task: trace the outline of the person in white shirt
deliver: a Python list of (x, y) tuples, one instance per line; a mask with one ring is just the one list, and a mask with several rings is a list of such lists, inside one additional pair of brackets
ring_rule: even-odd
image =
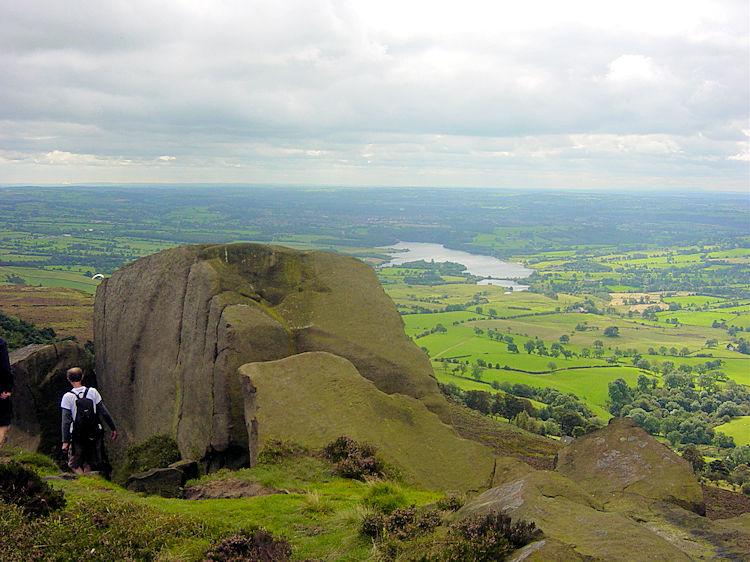
[[(100, 394), (95, 388), (83, 386), (84, 373), (80, 367), (74, 367), (66, 371), (67, 378), (73, 389), (64, 394), (61, 401), (62, 417), (62, 450), (68, 453), (68, 465), (77, 474), (84, 474), (98, 468), (102, 462), (102, 438), (103, 432), (99, 419), (103, 419), (112, 431), (112, 440), (116, 440), (118, 435), (114, 421), (104, 405)], [(78, 416), (78, 404), (90, 404), (80, 399), (89, 399), (93, 405), (93, 413), (96, 417), (94, 431), (85, 431), (83, 427), (76, 429), (76, 420), (83, 426), (82, 416)]]

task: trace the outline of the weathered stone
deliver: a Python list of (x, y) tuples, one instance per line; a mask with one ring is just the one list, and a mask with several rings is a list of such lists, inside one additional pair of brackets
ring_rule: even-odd
[(9, 444), (33, 451), (38, 451), (58, 459), (61, 459), (60, 401), (63, 394), (71, 388), (66, 378), (66, 370), (77, 365), (84, 369), (85, 376), (84, 383), (90, 386), (97, 386), (91, 358), (83, 346), (71, 341), (63, 341), (52, 344), (44, 344), (30, 345), (11, 352), (10, 359), (14, 374), (13, 408), (14, 412), (13, 429), (9, 434)]
[(515, 552), (508, 558), (508, 562), (542, 562), (557, 561), (576, 562), (580, 561), (593, 562), (599, 559), (589, 556), (582, 555), (576, 552), (571, 546), (554, 539), (547, 538), (531, 543)]
[(624, 496), (633, 494), (655, 500), (670, 502), (703, 515), (706, 511), (701, 488), (688, 462), (657, 441), (629, 418), (613, 418), (608, 426), (577, 439), (558, 453), (557, 470), (581, 485), (585, 489), (605, 502), (618, 501)]
[(515, 554), (517, 560), (634, 560), (742, 559), (750, 549), (750, 520), (712, 521), (684, 508), (695, 506), (690, 484), (694, 478), (689, 468), (671, 458), (669, 452), (629, 420), (615, 420), (607, 428), (578, 439), (559, 453), (558, 472), (537, 471), (503, 459), (497, 463), (493, 488), (472, 499), (455, 515), (460, 518), (502, 511), (515, 519), (533, 521), (545, 534), (545, 541), (533, 544)]
[(534, 522), (544, 533), (546, 537), (555, 539), (574, 550), (577, 556), (613, 561), (650, 560), (690, 560), (683, 552), (656, 534), (645, 528), (623, 514), (603, 511), (597, 501), (574, 483), (559, 474), (542, 471), (533, 471), (524, 477), (489, 490), (471, 500), (457, 512), (457, 517), (462, 518), (498, 512), (504, 512), (514, 520), (521, 519)]
[(490, 484), (495, 458), (490, 450), (475, 442), (461, 439), (453, 428), (446, 425), (420, 401), (404, 395), (390, 395), (378, 390), (374, 383), (360, 376), (354, 365), (346, 359), (326, 352), (310, 352), (275, 361), (246, 364), (239, 368), (246, 385), (246, 415), (253, 459), (266, 442), (272, 439), (289, 440), (310, 448), (320, 448), (342, 435), (375, 445), (383, 458), (400, 469), (408, 482), (434, 489), (449, 490), (479, 489)]
[(371, 267), (355, 259), (324, 252), (304, 252), (255, 244), (179, 247), (147, 257), (122, 268), (98, 287), (95, 305), (95, 332), (97, 368), (104, 394), (123, 435), (120, 450), (160, 432), (176, 436), (183, 458), (211, 459), (211, 466), (233, 465), (228, 452), (247, 450), (248, 441), (244, 417), (244, 405), (237, 368), (244, 363), (271, 361), (312, 350), (331, 351), (352, 361), (361, 376), (371, 380), (381, 391), (414, 396), (447, 420), (447, 409), (425, 354), (404, 335), (403, 323), (395, 307), (380, 286)]
[(125, 484), (125, 488), (131, 491), (171, 498), (177, 498), (182, 496), (182, 488), (185, 482), (185, 478), (183, 472), (176, 468), (157, 468), (144, 472), (135, 474), (129, 477)]

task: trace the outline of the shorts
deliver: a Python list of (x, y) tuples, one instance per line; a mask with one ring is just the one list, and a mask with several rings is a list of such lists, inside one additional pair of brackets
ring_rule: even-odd
[(87, 467), (92, 470), (97, 470), (102, 463), (102, 438), (94, 439), (96, 440), (83, 442), (72, 441), (68, 449), (68, 466), (72, 469), (84, 468)]
[(7, 398), (5, 399), (0, 399), (0, 427), (10, 426), (12, 421), (12, 407), (11, 398)]

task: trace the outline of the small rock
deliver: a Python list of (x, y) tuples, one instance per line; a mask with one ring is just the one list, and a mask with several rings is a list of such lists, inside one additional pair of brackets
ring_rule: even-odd
[(141, 492), (152, 495), (158, 495), (163, 497), (174, 498), (181, 497), (185, 480), (183, 472), (176, 468), (158, 468), (130, 476), (125, 483), (125, 488), (134, 492)]

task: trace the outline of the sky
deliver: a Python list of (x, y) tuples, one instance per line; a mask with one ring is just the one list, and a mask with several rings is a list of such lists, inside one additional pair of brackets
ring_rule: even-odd
[(584, 189), (748, 191), (750, 160), (750, 18), (747, 0), (551, 0), (374, 1), (320, 0), (105, 0), (11, 0), (0, 2), (0, 184), (47, 184), (105, 182), (188, 182)]

